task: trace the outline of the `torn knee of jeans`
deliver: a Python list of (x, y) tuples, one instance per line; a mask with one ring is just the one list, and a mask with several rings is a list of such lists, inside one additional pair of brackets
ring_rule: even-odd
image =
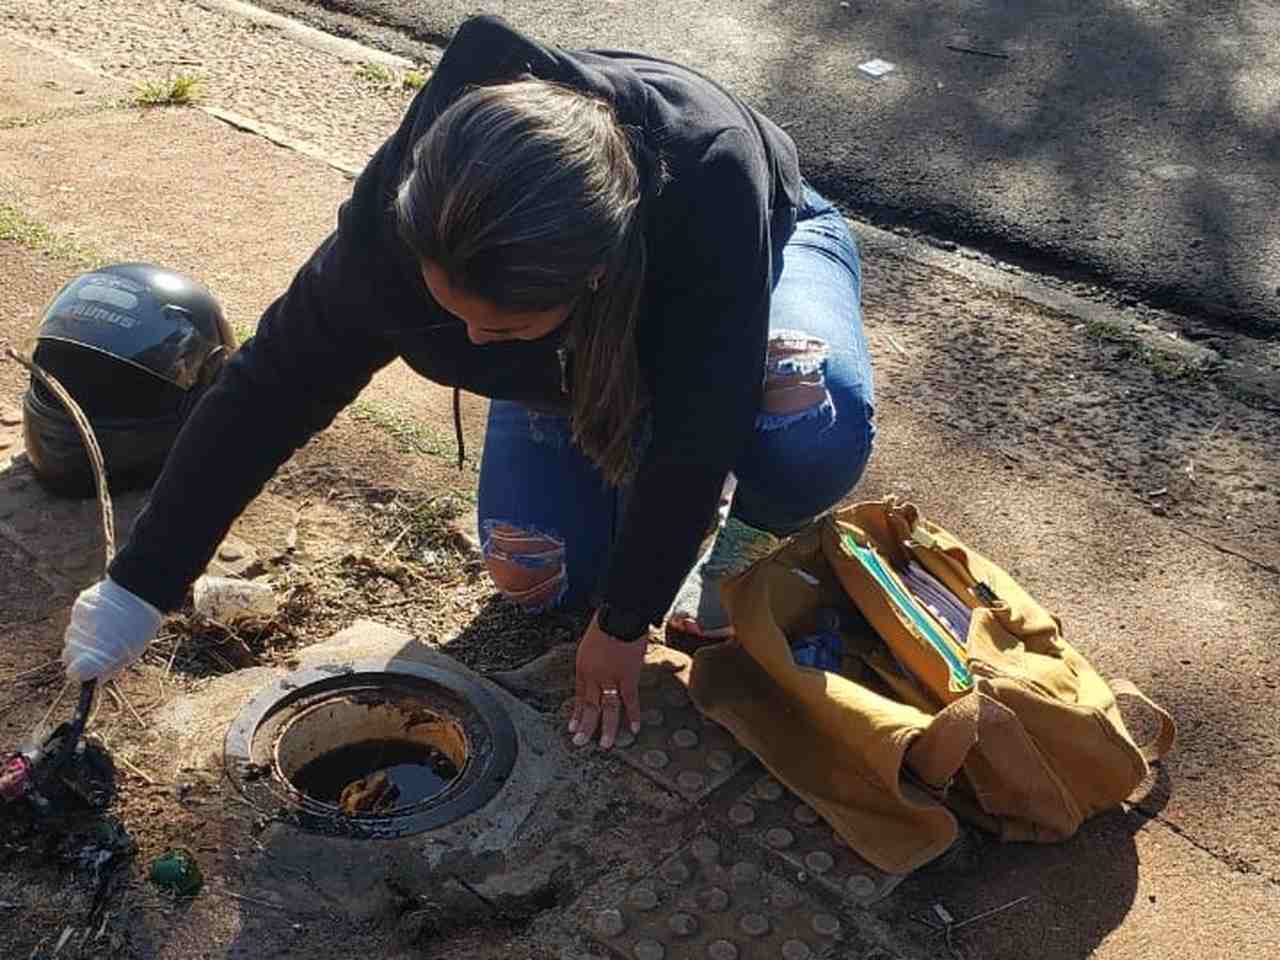
[(763, 429), (773, 429), (821, 414), (831, 409), (831, 402), (825, 379), (825, 365), (829, 351), (826, 341), (796, 331), (779, 331), (771, 337), (768, 346), (764, 392), (759, 426)]
[(528, 612), (540, 612), (554, 606), (564, 595), (568, 584), (563, 541), (553, 536), (523, 529), (508, 524), (486, 521), (482, 549), (486, 565), (495, 586), (501, 594)]

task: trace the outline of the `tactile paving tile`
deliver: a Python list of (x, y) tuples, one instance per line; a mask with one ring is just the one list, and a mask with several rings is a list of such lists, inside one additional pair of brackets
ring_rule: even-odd
[(674, 676), (668, 675), (641, 692), (642, 724), (640, 734), (633, 736), (628, 729), (621, 732), (617, 740), (618, 754), (621, 759), (653, 780), (691, 801), (700, 800), (719, 787), (752, 760), (751, 754), (739, 746), (729, 732), (700, 713), (693, 704), (684, 685)]
[(759, 860), (740, 858), (725, 851), (717, 840), (703, 833), (661, 864), (653, 874), (627, 889), (618, 902), (602, 905), (579, 919), (590, 936), (628, 958), (644, 960), (814, 960), (832, 956), (835, 945), (843, 940), (841, 920), (794, 884), (768, 870)]
[(798, 872), (823, 885), (848, 903), (864, 907), (883, 899), (901, 883), (906, 876), (886, 873), (866, 861), (850, 848), (816, 811), (771, 777), (765, 776), (734, 801), (727, 811), (727, 818), (739, 837), (748, 838), (784, 861)]

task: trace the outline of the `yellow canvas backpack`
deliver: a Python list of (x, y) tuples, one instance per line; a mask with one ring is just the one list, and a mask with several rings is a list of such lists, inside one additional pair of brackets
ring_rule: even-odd
[[(905, 874), (938, 857), (955, 842), (962, 819), (1006, 840), (1052, 842), (1069, 838), (1087, 818), (1124, 802), (1147, 776), (1150, 763), (1173, 747), (1173, 720), (1126, 680), (1105, 681), (1063, 637), (1061, 624), (1000, 567), (921, 515), (914, 506), (891, 499), (839, 509), (790, 539), (773, 554), (727, 582), (721, 590), (735, 629), (735, 640), (703, 649), (694, 658), (689, 687), (701, 710), (729, 729), (784, 783), (816, 809), (860, 856), (888, 873)], [(838, 672), (796, 665), (788, 639), (811, 630), (819, 609), (854, 606), (865, 620), (864, 629), (845, 629), (843, 666)], [(1150, 746), (1136, 744), (1116, 706), (1118, 695), (1138, 697), (1159, 719), (1160, 733)]]

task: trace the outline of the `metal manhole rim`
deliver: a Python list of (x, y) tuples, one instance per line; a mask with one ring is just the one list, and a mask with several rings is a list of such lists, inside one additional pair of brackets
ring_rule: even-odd
[[(446, 800), (467, 785), (467, 774), (471, 772), (474, 759), (469, 749), (466, 759), (454, 776), (436, 793), (417, 801), (376, 814), (361, 813), (353, 815), (343, 813), (337, 803), (319, 799), (305, 793), (286, 775), (280, 765), (278, 754), (281, 740), (293, 724), (300, 722), (310, 713), (322, 710), (333, 698), (313, 689), (301, 691), (311, 701), (291, 721), (275, 733), (273, 748), (273, 772), (278, 775), (278, 783), (285, 793), (283, 800), (322, 816), (331, 817), (353, 817), (358, 820), (387, 820), (411, 815), (417, 810), (433, 806)], [(350, 686), (341, 686), (331, 692), (338, 695), (379, 689), (373, 682)], [(300, 697), (269, 713), (259, 724), (250, 740), (252, 744), (258, 731), (282, 709), (294, 706)], [(374, 676), (404, 676), (385, 672)]]
[[(479, 681), (459, 672), (414, 660), (393, 657), (306, 666), (280, 677), (251, 697), (229, 727), (223, 743), (224, 770), (240, 794), (262, 813), (312, 831), (365, 838), (396, 838), (418, 833), (460, 820), (488, 803), (508, 779), (518, 751), (518, 740), (508, 711)], [(342, 691), (355, 685), (368, 686), (387, 680), (432, 684), (460, 699), (487, 730), (490, 749), (478, 774), (468, 783), (463, 783), (465, 770), (445, 790), (416, 807), (403, 808), (387, 815), (348, 816), (298, 803), (296, 787), (283, 794), (275, 789), (274, 776), (246, 777), (253, 764), (253, 746), (257, 731), (275, 715), (303, 699)]]

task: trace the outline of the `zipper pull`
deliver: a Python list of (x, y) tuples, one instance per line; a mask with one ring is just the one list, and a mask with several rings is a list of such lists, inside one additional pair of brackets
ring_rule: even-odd
[(567, 348), (562, 345), (556, 348), (557, 357), (559, 362), (560, 372), (560, 383), (562, 394), (568, 395), (569, 391), (567, 377)]

